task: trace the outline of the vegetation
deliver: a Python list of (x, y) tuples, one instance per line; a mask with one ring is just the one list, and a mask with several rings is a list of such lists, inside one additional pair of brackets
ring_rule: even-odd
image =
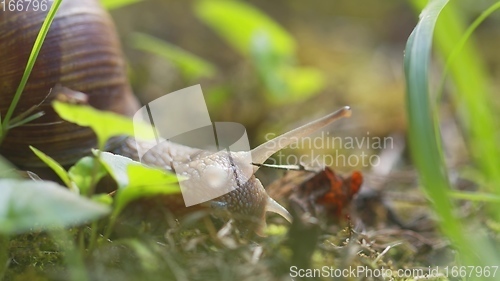
[[(63, 119), (92, 128), (97, 135), (99, 146), (92, 157), (83, 158), (67, 170), (35, 147), (31, 148), (59, 177), (62, 184), (36, 179), (22, 179), (6, 160), (0, 161), (0, 280), (243, 280), (308, 280), (298, 276), (298, 269), (312, 269), (301, 273), (313, 275), (317, 268), (321, 273), (320, 281), (341, 274), (348, 280), (390, 280), (386, 274), (402, 269), (406, 277), (393, 277), (398, 280), (494, 280), (499, 276), (500, 160), (497, 114), (498, 100), (492, 93), (498, 88), (492, 72), (473, 33), (489, 19), (498, 22), (492, 13), (500, 7), (500, 2), (487, 6), (469, 26), (468, 3), (441, 0), (412, 0), (407, 2), (420, 17), (406, 43), (403, 62), (396, 66), (404, 70), (406, 89), (388, 89), (386, 93), (368, 93), (376, 86), (381, 71), (374, 71), (372, 80), (356, 81), (364, 68), (342, 68), (355, 78), (336, 80), (316, 58), (317, 64), (307, 63), (299, 39), (255, 6), (242, 1), (202, 1), (188, 2), (191, 15), (217, 36), (239, 65), (228, 71), (224, 70), (224, 59), (210, 59), (158, 37), (136, 32), (125, 40), (126, 53), (131, 55), (131, 78), (138, 91), (154, 92), (154, 67), (136, 63), (160, 56), (176, 78), (161, 94), (195, 83), (202, 83), (213, 119), (244, 122), (253, 141), (263, 139), (266, 131), (285, 132), (285, 125), (302, 118), (288, 114), (301, 108), (305, 115), (332, 108), (318, 109), (323, 106), (350, 102), (355, 116), (341, 125), (346, 128), (339, 136), (372, 137), (390, 136), (396, 139), (394, 147), (367, 151), (385, 161), (392, 157), (397, 159), (382, 172), (376, 167), (346, 166), (332, 167), (341, 171), (364, 168), (365, 180), (362, 190), (351, 206), (350, 220), (338, 223), (301, 216), (289, 205), (294, 220), (291, 225), (276, 217), (268, 218), (267, 237), (245, 236), (237, 229), (208, 216), (202, 211), (189, 214), (179, 221), (162, 207), (149, 213), (138, 201), (179, 193), (177, 177), (169, 172), (145, 166), (130, 159), (104, 151), (106, 140), (117, 135), (137, 136), (131, 120), (84, 106), (54, 102), (53, 107)], [(16, 96), (21, 95), (60, 1), (55, 0), (34, 47)], [(28, 123), (42, 114), (31, 112), (12, 117), (16, 103), (14, 99), (8, 112), (2, 114), (2, 138), (14, 127)], [(109, 175), (118, 189), (111, 195), (96, 189), (98, 181)], [(337, 81), (345, 81), (347, 93), (362, 90), (369, 94), (347, 97), (328, 94), (338, 90)], [(147, 1), (103, 1), (108, 9), (130, 5), (138, 7)], [(282, 177), (283, 172), (266, 169), (260, 175), (264, 183)], [(383, 275), (369, 277), (359, 274), (340, 273), (336, 270), (353, 268)], [(362, 108), (368, 104), (385, 105), (379, 110), (398, 115), (388, 117)], [(405, 99), (407, 107), (395, 109), (392, 91)], [(402, 134), (407, 134), (408, 155), (397, 141)], [(402, 126), (396, 119), (405, 117), (408, 122)], [(322, 148), (319, 153), (333, 153), (331, 148)], [(291, 154), (307, 153), (303, 150), (285, 151)], [(359, 130), (346, 122), (363, 124)], [(369, 63), (361, 59), (353, 64)], [(381, 66), (374, 58), (371, 63)], [(356, 118), (358, 108), (362, 117)]]

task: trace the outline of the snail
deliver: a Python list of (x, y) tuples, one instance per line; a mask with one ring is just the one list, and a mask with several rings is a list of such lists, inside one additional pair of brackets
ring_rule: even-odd
[[(139, 109), (139, 104), (133, 94), (126, 75), (124, 58), (112, 20), (105, 10), (101, 8), (98, 0), (80, 0), (78, 1), (63, 1), (54, 20), (14, 114), (14, 117), (34, 106), (39, 105), (36, 111), (44, 111), (45, 115), (25, 125), (10, 130), (0, 149), (0, 153), (16, 165), (22, 168), (41, 167), (45, 165), (29, 150), (28, 145), (33, 145), (50, 155), (58, 162), (64, 165), (69, 165), (88, 153), (89, 149), (95, 146), (96, 141), (92, 130), (61, 121), (51, 106), (51, 98), (46, 96), (57, 83), (74, 90), (87, 94), (89, 98), (89, 104), (99, 109), (112, 111), (131, 116)], [(27, 6), (29, 1), (16, 1), (25, 6), (22, 11), (5, 11), (0, 13), (0, 112), (4, 115), (9, 107), (21, 79), (35, 39), (46, 16), (48, 11), (35, 11)], [(118, 146), (118, 138), (109, 147)]]
[[(11, 130), (0, 147), (0, 153), (19, 167), (30, 168), (43, 165), (28, 149), (28, 145), (33, 145), (45, 152), (61, 164), (68, 165), (85, 155), (97, 144), (91, 130), (61, 121), (50, 106), (52, 96), (47, 97), (47, 93), (57, 84), (88, 95), (89, 104), (99, 109), (104, 109), (130, 116), (140, 109), (126, 77), (124, 60), (113, 24), (109, 16), (99, 5), (97, 0), (63, 1), (55, 18), (14, 116), (37, 104), (46, 114), (35, 121)], [(194, 188), (207, 182), (201, 175), (209, 168), (236, 175), (241, 181), (227, 183), (233, 185), (233, 190), (208, 202), (209, 206), (219, 213), (230, 213), (248, 229), (260, 231), (265, 223), (265, 211), (275, 212), (290, 220), (290, 215), (284, 208), (268, 196), (260, 181), (254, 175), (258, 167), (242, 161), (245, 155), (251, 155), (252, 162), (260, 164), (274, 153), (305, 136), (324, 127), (339, 118), (350, 116), (350, 107), (344, 107), (338, 111), (282, 135), (259, 146), (248, 152), (232, 152), (229, 158), (222, 159), (218, 153), (211, 153), (167, 141), (153, 147), (150, 143), (137, 141), (132, 138), (114, 140), (107, 149), (138, 160), (138, 146), (150, 151), (141, 159), (143, 163), (172, 171), (173, 164), (186, 167), (187, 174), (196, 179)], [(0, 30), (7, 31), (0, 34), (0, 91), (1, 99), (0, 112), (6, 112), (20, 79), (37, 33), (45, 17), (46, 11), (0, 12)], [(169, 208), (184, 208), (181, 196), (170, 196), (165, 202)]]
[[(210, 189), (210, 176), (214, 170), (222, 171), (217, 176), (228, 178), (224, 183), (229, 185), (229, 192), (210, 201), (209, 206), (220, 213), (223, 211), (238, 219), (239, 224), (243, 223), (246, 229), (253, 229), (260, 235), (265, 225), (265, 212), (273, 212), (283, 216), (286, 220), (291, 221), (291, 217), (288, 211), (269, 196), (261, 183), (254, 175), (262, 164), (276, 152), (343, 117), (349, 117), (351, 113), (350, 107), (346, 106), (337, 111), (283, 134), (260, 145), (248, 152), (228, 152), (222, 151), (216, 153), (189, 147), (167, 141), (162, 142), (157, 145), (142, 141), (137, 141), (132, 138), (127, 139), (117, 152), (139, 161), (138, 146), (141, 151), (148, 151), (141, 160), (146, 164), (163, 168), (167, 170), (173, 170), (173, 167), (182, 167), (191, 183), (188, 188), (195, 191)], [(179, 196), (167, 196), (164, 201), (166, 205), (184, 207), (184, 203)], [(247, 159), (251, 159), (251, 164)]]

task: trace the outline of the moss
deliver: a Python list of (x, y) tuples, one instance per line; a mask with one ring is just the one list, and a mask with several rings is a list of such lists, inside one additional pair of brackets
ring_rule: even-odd
[(6, 280), (47, 280), (46, 273), (59, 267), (60, 269), (63, 264), (62, 254), (59, 251), (59, 247), (46, 233), (38, 232), (34, 232), (28, 234), (20, 235), (13, 237), (8, 244), (8, 251), (10, 258), (10, 262), (6, 274)]

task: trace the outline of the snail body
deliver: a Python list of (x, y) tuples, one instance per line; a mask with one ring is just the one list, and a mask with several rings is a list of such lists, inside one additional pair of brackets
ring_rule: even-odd
[[(228, 192), (212, 200), (208, 204), (213, 210), (219, 213), (224, 212), (232, 214), (240, 224), (244, 222), (245, 228), (256, 230), (259, 234), (265, 225), (265, 212), (273, 212), (283, 216), (286, 220), (291, 221), (291, 217), (287, 210), (270, 197), (269, 197), (261, 183), (255, 176), (259, 166), (272, 155), (278, 151), (343, 117), (349, 117), (351, 113), (350, 108), (346, 106), (339, 110), (286, 133), (264, 143), (248, 152), (228, 152), (222, 151), (215, 153), (201, 150), (166, 141), (160, 143), (156, 145), (146, 142), (141, 142), (129, 137), (120, 149), (120, 154), (139, 160), (146, 164), (173, 171), (173, 167), (185, 167), (186, 173), (181, 175), (192, 183), (187, 187), (192, 191), (201, 192), (214, 188), (210, 183), (213, 179), (213, 170), (219, 170), (218, 176), (228, 180), (223, 181)], [(177, 196), (166, 197), (168, 204), (184, 207), (185, 203)], [(148, 151), (140, 160), (138, 151)]]
[[(0, 148), (0, 153), (19, 167), (32, 168), (43, 164), (28, 150), (28, 145), (34, 145), (64, 165), (68, 165), (85, 155), (96, 145), (95, 137), (89, 128), (84, 128), (62, 121), (49, 105), (54, 97), (49, 95), (50, 89), (58, 84), (89, 95), (89, 104), (99, 109), (108, 110), (130, 116), (138, 110), (138, 103), (133, 95), (125, 73), (125, 65), (117, 35), (110, 17), (99, 5), (98, 0), (80, 0), (76, 1), (63, 1), (46, 38), (28, 83), (14, 114), (19, 114), (39, 103), (38, 110), (46, 113), (43, 117), (9, 131)], [(350, 116), (350, 109), (346, 107), (338, 111), (280, 136), (246, 152), (231, 152), (227, 158), (217, 153), (208, 152), (167, 141), (155, 145), (130, 138), (117, 140), (110, 149), (139, 161), (138, 147), (146, 147), (149, 152), (140, 159), (145, 164), (171, 170), (173, 166), (184, 167), (187, 176), (192, 182), (190, 187), (195, 193), (214, 181), (206, 176), (208, 171), (231, 175), (231, 179), (222, 183), (231, 190), (205, 204), (218, 213), (230, 213), (237, 220), (245, 222), (244, 228), (260, 230), (265, 223), (265, 211), (275, 212), (290, 220), (290, 214), (267, 194), (261, 183), (255, 176), (258, 167), (245, 160), (251, 158), (253, 163), (260, 164), (277, 151), (342, 117)], [(0, 110), (1, 114), (6, 112), (21, 78), (34, 41), (47, 12), (24, 11), (0, 13), (0, 30), (8, 32), (0, 33)], [(184, 202), (181, 196), (170, 196), (166, 201), (167, 207), (184, 208)]]

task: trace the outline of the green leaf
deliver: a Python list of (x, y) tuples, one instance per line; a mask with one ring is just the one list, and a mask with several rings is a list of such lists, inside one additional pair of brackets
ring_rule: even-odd
[(176, 175), (163, 169), (147, 167), (140, 163), (125, 157), (106, 152), (93, 151), (95, 155), (100, 154), (100, 160), (117, 183), (119, 187), (115, 195), (113, 212), (111, 215), (109, 224), (104, 237), (109, 237), (118, 216), (127, 204), (137, 199), (159, 195), (165, 195), (176, 194), (180, 192), (180, 188), (177, 183), (178, 179)]
[(173, 63), (181, 72), (186, 79), (195, 80), (204, 77), (213, 77), (216, 72), (215, 66), (205, 60), (169, 43), (149, 35), (140, 33), (134, 33), (131, 39), (132, 46), (137, 49), (149, 52), (159, 56)]
[[(145, 166), (139, 163), (135, 163), (128, 166), (127, 170), (129, 177), (130, 182), (128, 187), (139, 187), (141, 188), (145, 186), (160, 187), (164, 185), (168, 185), (178, 183), (178, 177), (173, 173), (169, 171), (159, 168), (154, 168)], [(181, 190), (177, 187), (171, 190), (173, 192), (167, 191), (170, 193), (176, 193)]]
[(108, 10), (116, 9), (118, 8), (139, 2), (143, 1), (141, 0), (101, 0), (101, 5)]
[(272, 19), (255, 8), (243, 2), (237, 1), (219, 1), (201, 0), (195, 6), (195, 11), (199, 19), (209, 26), (213, 29), (234, 48), (247, 57), (250, 55), (254, 37), (261, 33), (265, 33), (267, 38), (271, 38), (270, 47), (274, 53), (287, 57), (291, 57), (295, 52), (296, 44), (291, 35)]
[(294, 67), (296, 44), (292, 36), (273, 20), (255, 8), (243, 2), (237, 1), (220, 1), (200, 0), (195, 7), (197, 16), (206, 24), (213, 29), (235, 49), (254, 62), (258, 73), (269, 93), (266, 97), (270, 103), (282, 104), (302, 101), (317, 93), (324, 88), (325, 84), (324, 76), (319, 70), (310, 68), (298, 68)]
[(119, 213), (126, 205), (135, 200), (160, 195), (168, 195), (180, 193), (180, 188), (178, 184), (178, 180), (176, 175), (163, 169), (147, 167), (141, 164), (133, 164), (127, 166), (127, 173), (129, 177), (129, 182), (128, 186), (118, 190), (115, 199), (115, 210)]
[(78, 187), (81, 194), (88, 194), (90, 188), (95, 184), (103, 177), (107, 174), (107, 170), (102, 166), (100, 162), (93, 157), (88, 156), (81, 159), (73, 166), (68, 170), (69, 177)]
[(7, 234), (17, 234), (27, 232), (39, 228), (45, 230), (56, 229), (83, 224), (97, 219), (109, 213), (110, 208), (82, 197), (55, 183), (46, 181), (39, 182), (9, 179), (4, 179), (0, 181), (0, 233)]
[(39, 150), (32, 146), (29, 146), (30, 148), (37, 156), (39, 158), (59, 176), (59, 177), (68, 188), (73, 188), (71, 181), (67, 172), (61, 165), (52, 158)]
[(268, 101), (276, 105), (300, 102), (320, 92), (325, 86), (325, 78), (322, 72), (314, 68), (300, 68), (294, 66), (292, 58), (275, 52), (271, 46), (271, 41), (267, 34), (259, 33), (253, 39), (251, 49), (251, 56), (256, 65), (257, 70), (266, 87), (269, 91), (269, 95), (265, 95)]
[(99, 148), (103, 148), (108, 139), (114, 136), (122, 135), (133, 136), (137, 138), (154, 139), (155, 137), (154, 129), (151, 127), (141, 123), (135, 123), (130, 119), (124, 116), (112, 112), (102, 111), (96, 109), (90, 106), (65, 103), (54, 100), (53, 105), (54, 110), (58, 113), (61, 118), (65, 120), (76, 124), (80, 126), (89, 127), (96, 133), (98, 141)]
[(117, 183), (119, 188), (115, 196), (115, 210), (118, 214), (126, 205), (134, 200), (161, 194), (170, 194), (179, 193), (180, 189), (177, 184), (178, 180), (176, 175), (168, 171), (158, 168), (147, 167), (140, 163), (125, 157), (107, 152), (102, 152), (100, 158), (103, 164), (108, 170)]
[(140, 163), (126, 157), (108, 152), (102, 152), (95, 150), (93, 150), (94, 155), (96, 155), (109, 173), (117, 183), (119, 189), (125, 187), (129, 185), (129, 176), (127, 173), (127, 169), (128, 165), (133, 164), (137, 164), (141, 165)]

